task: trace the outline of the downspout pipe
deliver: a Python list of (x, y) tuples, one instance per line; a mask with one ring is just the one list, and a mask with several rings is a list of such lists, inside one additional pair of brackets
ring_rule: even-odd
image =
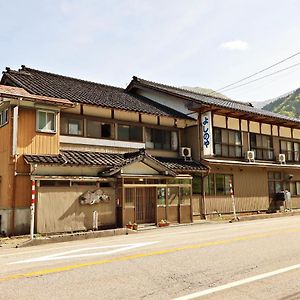
[(17, 158), (18, 160), (17, 147), (18, 127), (19, 110), (19, 106), (17, 105), (12, 110), (13, 114), (13, 118), (12, 139), (12, 155), (14, 159), (14, 171), (12, 183), (12, 208), (11, 227), (11, 231), (14, 236), (15, 233), (15, 223), (16, 197), (16, 186), (17, 166)]

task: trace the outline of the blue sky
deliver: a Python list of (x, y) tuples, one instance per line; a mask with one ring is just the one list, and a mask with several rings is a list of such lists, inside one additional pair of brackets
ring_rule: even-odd
[[(217, 89), (240, 79), (300, 51), (300, 20), (299, 16), (300, 0), (218, 0), (180, 0), (18, 0), (0, 0), (0, 67), (2, 71), (7, 66), (17, 70), (22, 63), (29, 67), (117, 86), (125, 87), (134, 75), (150, 80), (176, 86), (196, 86)], [(224, 92), (228, 96), (241, 101), (258, 101), (273, 98), (300, 86), (300, 65), (286, 71), (240, 88)], [(264, 75), (300, 62), (300, 54), (285, 63), (262, 74)]]

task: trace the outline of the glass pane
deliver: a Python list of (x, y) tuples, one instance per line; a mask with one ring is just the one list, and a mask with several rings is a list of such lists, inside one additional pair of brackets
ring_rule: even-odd
[(47, 129), (45, 128), (46, 126), (46, 112), (40, 112), (42, 111), (38, 112), (39, 120), (38, 129), (42, 130), (43, 129)]
[(228, 146), (226, 145), (222, 145), (222, 156), (227, 157), (228, 157)]
[(216, 174), (216, 194), (219, 195), (224, 195), (225, 193), (224, 179), (224, 175), (220, 174)]
[(47, 113), (47, 126), (46, 126), (48, 130), (53, 131), (55, 131), (55, 113)]
[(234, 145), (235, 143), (235, 132), (231, 131), (228, 132), (229, 138), (229, 143), (230, 145)]
[(235, 157), (235, 146), (229, 146), (229, 157)]
[(215, 144), (215, 155), (220, 156), (221, 156), (221, 144)]
[(242, 148), (240, 147), (235, 147), (235, 156), (237, 157), (241, 157), (242, 155)]
[(254, 133), (250, 133), (250, 143), (251, 147), (256, 147), (256, 135)]
[(171, 134), (171, 150), (173, 151), (177, 151), (178, 149), (178, 135), (176, 131), (172, 131)]
[(125, 191), (125, 207), (134, 206), (135, 198), (136, 192), (135, 194), (135, 189), (133, 188), (126, 188)]
[(235, 144), (237, 145), (241, 145), (241, 136), (240, 132), (235, 132)]
[(225, 175), (225, 193), (226, 195), (230, 195), (230, 183), (232, 176), (230, 175)]
[(179, 188), (177, 187), (170, 187), (172, 188), (168, 188), (168, 205), (170, 206), (175, 205), (177, 206), (179, 202)]
[(297, 195), (300, 195), (300, 182), (296, 182), (296, 191)]
[(200, 194), (201, 192), (201, 186), (202, 180), (200, 176), (194, 176), (192, 182), (192, 190), (193, 194)]
[(215, 128), (214, 131), (214, 139), (215, 143), (220, 143), (222, 142), (221, 135), (221, 129), (217, 128)]
[(287, 146), (286, 141), (281, 141), (280, 144), (281, 150), (283, 151), (287, 150)]
[(281, 182), (275, 182), (275, 191), (276, 193), (282, 191), (282, 187)]
[(222, 130), (222, 143), (227, 144), (228, 144), (228, 131), (224, 130)]
[(163, 148), (165, 150), (170, 150), (171, 148), (171, 132), (169, 131), (165, 131), (164, 133)]
[(130, 133), (130, 141), (142, 141), (142, 127), (131, 126), (129, 127)]
[(292, 151), (293, 149), (293, 147), (291, 146), (293, 146), (292, 143), (293, 142), (288, 142), (287, 145), (287, 150)]
[(290, 182), (290, 191), (291, 195), (296, 195), (296, 186), (295, 182)]
[(262, 148), (263, 145), (262, 140), (262, 136), (258, 135), (256, 135), (256, 147)]
[(184, 205), (190, 205), (191, 201), (191, 199), (190, 188), (188, 187), (181, 187), (180, 190), (180, 203)]
[(279, 172), (274, 172), (274, 177), (276, 180), (280, 180), (281, 178), (281, 173)]
[(166, 205), (166, 188), (157, 188), (157, 205)]
[(83, 133), (83, 129), (82, 122), (83, 124), (82, 120), (73, 119), (69, 119), (68, 121), (69, 125), (68, 123), (69, 134), (74, 135), (82, 135)]
[(93, 121), (89, 120), (87, 122), (87, 136), (89, 137), (100, 138), (101, 136), (101, 123), (97, 121)]
[(125, 141), (129, 141), (129, 126), (125, 125), (118, 125), (118, 139), (121, 140)]
[(268, 183), (269, 187), (269, 195), (272, 196), (273, 196), (275, 192), (274, 183), (275, 182), (270, 182)]

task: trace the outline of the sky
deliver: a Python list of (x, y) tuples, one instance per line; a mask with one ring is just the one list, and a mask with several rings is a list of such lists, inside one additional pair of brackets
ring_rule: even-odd
[[(17, 70), (21, 65), (50, 72), (116, 86), (125, 87), (134, 75), (149, 80), (175, 86), (203, 87), (217, 90), (274, 64), (300, 51), (300, 0), (147, 0), (0, 0), (0, 68), (3, 72), (6, 66)], [(276, 74), (235, 89), (221, 90), (225, 95), (240, 101), (260, 101), (274, 98), (300, 87), (300, 54), (248, 80), (249, 81), (279, 71)]]

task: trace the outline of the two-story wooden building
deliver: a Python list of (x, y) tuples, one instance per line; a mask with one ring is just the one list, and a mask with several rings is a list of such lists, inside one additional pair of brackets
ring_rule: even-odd
[[(189, 149), (180, 149), (184, 145), (188, 128), (197, 124), (197, 119), (168, 106), (123, 89), (49, 73), (24, 67), (16, 71), (7, 68), (3, 74), (0, 89), (0, 231), (10, 235), (29, 232), (31, 199), (34, 187), (36, 187), (35, 231), (41, 233), (73, 231), (123, 226), (130, 221), (140, 223), (158, 223), (162, 218), (174, 222), (192, 222), (192, 179), (196, 173), (199, 180), (209, 169), (199, 161), (190, 157)], [(198, 191), (197, 204), (200, 199)]]
[[(210, 174), (204, 179), (203, 200), (199, 212), (203, 215), (208, 215), (216, 213), (232, 213), (232, 200), (230, 196), (230, 180), (233, 184), (237, 212), (275, 211), (281, 208), (300, 208), (300, 120), (255, 108), (249, 103), (240, 102), (215, 97), (211, 95), (202, 95), (194, 92), (133, 77), (133, 81), (128, 85), (127, 90), (172, 107), (198, 119), (198, 123), (187, 128), (188, 134), (184, 142), (184, 146), (191, 147), (194, 157), (200, 160), (210, 167)], [(291, 194), (291, 199), (284, 204), (280, 201), (276, 202), (276, 193), (288, 190)], [(194, 205), (194, 212), (198, 208)]]

